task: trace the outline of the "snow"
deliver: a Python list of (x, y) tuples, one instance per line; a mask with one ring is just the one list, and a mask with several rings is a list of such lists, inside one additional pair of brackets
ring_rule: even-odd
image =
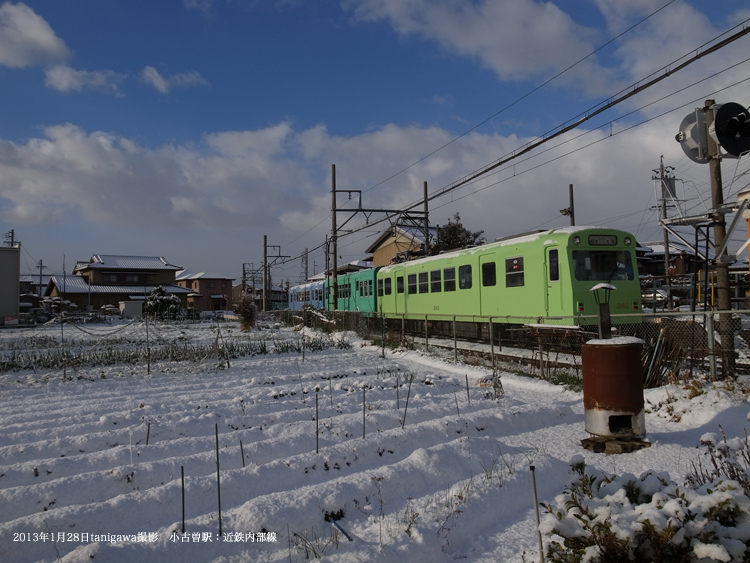
[[(229, 322), (220, 328), (223, 341), (263, 340), (271, 353), (224, 360), (203, 356), (192, 361), (152, 362), (149, 375), (145, 362), (67, 368), (64, 380), (62, 370), (29, 370), (0, 373), (0, 562), (62, 562), (303, 561), (315, 551), (336, 562), (387, 561), (441, 561), (515, 562), (539, 560), (529, 465), (535, 465), (539, 502), (552, 503), (571, 478), (570, 464), (574, 456), (597, 470), (620, 474), (623, 482), (649, 470), (655, 475), (642, 486), (655, 489), (662, 474), (681, 484), (701, 453), (696, 447), (707, 434), (725, 431), (729, 439), (744, 435), (750, 405), (744, 393), (711, 385), (700, 395), (676, 385), (645, 391), (649, 448), (629, 454), (608, 456), (583, 450), (579, 440), (585, 438), (582, 395), (536, 379), (502, 373), (505, 396), (498, 400), (476, 383), (488, 374), (487, 369), (452, 361), (453, 351), (385, 351), (346, 333), (350, 348), (317, 351), (273, 353), (278, 342), (303, 338), (288, 327), (269, 325), (248, 335)], [(145, 327), (136, 324), (87, 327), (85, 333), (66, 326), (66, 338), (76, 338), (82, 349), (145, 347)], [(183, 346), (219, 342), (216, 325), (181, 325), (151, 324), (150, 347), (176, 342)], [(0, 330), (0, 357), (12, 354), (11, 347), (59, 346), (60, 325), (28, 331)], [(695, 555), (725, 561), (728, 547), (695, 544)], [(222, 533), (219, 537), (216, 433), (218, 429)], [(342, 514), (337, 523), (353, 540), (349, 541), (324, 518)], [(185, 537), (180, 532), (182, 525), (182, 469), (185, 477)], [(316, 454), (316, 390), (319, 434)]]

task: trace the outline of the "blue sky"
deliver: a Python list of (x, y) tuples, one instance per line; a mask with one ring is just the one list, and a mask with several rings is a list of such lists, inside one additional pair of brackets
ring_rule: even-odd
[[(419, 199), (426, 180), (432, 193), (525, 144), (750, 18), (750, 7), (742, 0), (723, 0), (706, 11), (701, 3), (681, 0), (575, 0), (543, 3), (530, 0), (195, 0), (150, 1), (42, 0), (0, 4), (0, 97), (6, 106), (0, 126), (0, 232), (14, 231), (23, 244), (22, 270), (31, 270), (40, 258), (54, 271), (95, 254), (158, 255), (194, 271), (214, 271), (239, 279), (242, 263), (262, 263), (263, 235), (285, 255), (296, 256), (310, 247), (309, 269), (320, 271), (325, 261), (321, 245), (330, 227), (331, 164), (336, 164), (338, 189), (365, 190), (364, 207), (398, 209)], [(568, 183), (576, 187), (577, 223), (612, 226), (634, 232), (640, 241), (659, 240), (652, 175), (661, 155), (683, 182), (686, 212), (700, 212), (709, 192), (707, 167), (688, 160), (674, 138), (682, 118), (707, 97), (750, 105), (748, 35), (563, 137), (566, 143), (430, 203), (433, 223), (444, 223), (457, 212), (472, 230), (483, 229), (490, 239), (532, 229), (565, 226), (569, 220), (558, 213), (568, 202)], [(344, 262), (361, 258), (382, 224), (343, 238), (339, 253)], [(723, 161), (727, 199), (748, 186), (746, 160)], [(274, 281), (299, 279), (303, 268), (299, 260), (274, 269)]]

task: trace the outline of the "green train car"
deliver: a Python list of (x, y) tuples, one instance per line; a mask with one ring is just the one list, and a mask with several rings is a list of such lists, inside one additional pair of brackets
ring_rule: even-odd
[[(569, 317), (596, 314), (597, 309), (592, 287), (600, 283), (609, 283), (617, 288), (610, 295), (610, 314), (635, 313), (641, 312), (641, 297), (635, 249), (635, 237), (623, 231), (591, 227), (569, 227), (501, 239), (491, 244), (451, 252), (428, 258), (382, 267), (377, 272), (376, 311), (387, 316), (396, 316), (408, 319), (424, 319), (425, 315), (458, 316), (461, 321), (480, 320), (466, 317), (492, 317), (495, 323), (524, 323), (523, 319)], [(569, 318), (564, 324), (574, 324)]]

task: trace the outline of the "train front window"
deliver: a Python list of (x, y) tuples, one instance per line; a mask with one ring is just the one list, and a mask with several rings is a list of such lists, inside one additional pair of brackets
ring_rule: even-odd
[(616, 280), (635, 280), (633, 265), (630, 251), (600, 250), (573, 250), (572, 257), (575, 269), (575, 279), (579, 281), (601, 281), (606, 282)]

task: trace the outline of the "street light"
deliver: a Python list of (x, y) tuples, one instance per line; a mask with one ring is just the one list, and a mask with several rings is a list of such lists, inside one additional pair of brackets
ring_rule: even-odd
[(600, 339), (611, 339), (611, 321), (609, 305), (610, 297), (610, 293), (618, 288), (608, 283), (600, 283), (588, 290), (594, 293), (595, 298), (598, 309), (598, 326)]

